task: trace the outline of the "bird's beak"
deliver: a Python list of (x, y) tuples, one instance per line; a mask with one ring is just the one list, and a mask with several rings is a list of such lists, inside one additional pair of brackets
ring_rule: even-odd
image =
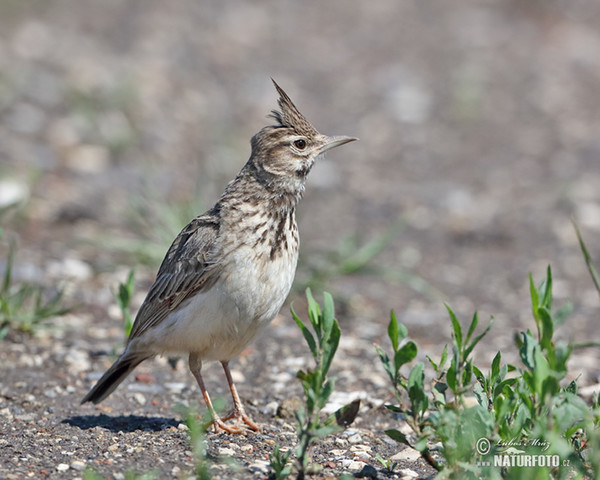
[(347, 136), (334, 136), (332, 137), (326, 137), (326, 141), (324, 145), (319, 148), (319, 154), (322, 154), (331, 149), (345, 144), (354, 141), (358, 140), (358, 138)]

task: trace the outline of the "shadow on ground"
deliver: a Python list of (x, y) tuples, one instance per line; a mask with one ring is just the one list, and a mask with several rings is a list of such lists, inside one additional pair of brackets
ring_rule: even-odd
[(88, 430), (95, 427), (100, 427), (116, 433), (120, 431), (124, 432), (145, 431), (161, 431), (173, 427), (177, 427), (180, 422), (171, 418), (161, 417), (149, 417), (133, 415), (112, 417), (104, 414), (94, 415), (74, 416), (66, 419), (61, 422), (84, 430)]

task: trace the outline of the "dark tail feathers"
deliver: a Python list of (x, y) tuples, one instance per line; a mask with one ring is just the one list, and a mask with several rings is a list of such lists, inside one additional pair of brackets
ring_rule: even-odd
[(110, 395), (135, 367), (151, 356), (139, 355), (141, 354), (132, 355), (124, 354), (110, 367), (91, 390), (86, 394), (81, 403), (92, 402), (96, 404), (100, 402)]

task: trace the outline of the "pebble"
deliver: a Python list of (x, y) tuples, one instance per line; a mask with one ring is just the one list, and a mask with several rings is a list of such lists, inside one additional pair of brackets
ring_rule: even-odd
[(402, 480), (406, 480), (419, 477), (418, 473), (410, 469), (402, 469), (397, 472), (399, 473)]
[(29, 196), (29, 190), (25, 184), (16, 180), (8, 179), (0, 180), (0, 209), (12, 205), (25, 201)]
[(258, 472), (263, 474), (267, 474), (269, 472), (270, 468), (270, 463), (267, 461), (258, 460), (254, 462), (253, 462), (248, 465), (248, 469), (252, 472)]
[(75, 470), (80, 471), (85, 470), (86, 466), (86, 463), (82, 461), (76, 460), (71, 463), (70, 467)]
[(402, 450), (389, 458), (393, 461), (415, 461), (419, 459), (422, 455), (418, 451), (410, 447), (407, 447)]
[(31, 413), (27, 413), (25, 414), (16, 415), (14, 416), (15, 420), (17, 420), (23, 422), (29, 422), (33, 421), (36, 417), (35, 414)]
[(76, 374), (82, 372), (87, 371), (91, 369), (91, 365), (88, 354), (86, 351), (74, 349), (70, 349), (64, 359), (65, 363), (69, 365), (69, 369), (71, 372)]
[(66, 159), (66, 163), (69, 168), (80, 173), (93, 174), (100, 173), (109, 167), (110, 160), (110, 154), (107, 148), (97, 145), (83, 144), (75, 147), (69, 150), (68, 155)]
[(282, 401), (277, 410), (277, 416), (284, 419), (289, 418), (294, 418), (295, 412), (301, 409), (304, 405), (301, 399), (297, 397), (290, 397), (292, 398), (287, 398)]
[(362, 470), (354, 475), (357, 478), (369, 478), (376, 479), (378, 476), (377, 470), (372, 466), (367, 464), (362, 468)]
[(133, 398), (141, 405), (145, 405), (147, 401), (145, 396), (141, 393), (139, 392), (137, 392), (133, 394)]
[(48, 389), (44, 391), (44, 395), (49, 398), (55, 398), (57, 397), (57, 393), (55, 389), (53, 387), (52, 389)]
[(276, 415), (279, 404), (275, 401), (271, 401), (259, 409), (260, 413), (264, 415), (266, 415), (272, 417)]
[(68, 464), (60, 463), (62, 464), (58, 464), (56, 468), (59, 472), (64, 472), (68, 470), (69, 470), (70, 466)]
[(366, 465), (366, 463), (361, 461), (352, 460), (347, 466), (347, 469), (352, 472), (360, 472)]
[(175, 393), (179, 393), (185, 389), (186, 387), (186, 383), (180, 382), (168, 382), (163, 384), (166, 389), (171, 392)]
[(220, 456), (233, 456), (237, 453), (232, 449), (227, 447), (220, 447), (218, 450), (219, 457)]

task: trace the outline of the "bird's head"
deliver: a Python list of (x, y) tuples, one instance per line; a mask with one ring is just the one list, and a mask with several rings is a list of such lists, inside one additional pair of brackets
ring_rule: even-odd
[(252, 159), (258, 175), (265, 181), (273, 185), (286, 185), (291, 189), (302, 186), (316, 159), (320, 155), (333, 148), (358, 139), (353, 137), (343, 136), (327, 136), (318, 132), (298, 110), (289, 97), (274, 80), (273, 82), (280, 97), (278, 101), (280, 111), (273, 111), (270, 116), (276, 120), (277, 124), (265, 127), (252, 138)]

